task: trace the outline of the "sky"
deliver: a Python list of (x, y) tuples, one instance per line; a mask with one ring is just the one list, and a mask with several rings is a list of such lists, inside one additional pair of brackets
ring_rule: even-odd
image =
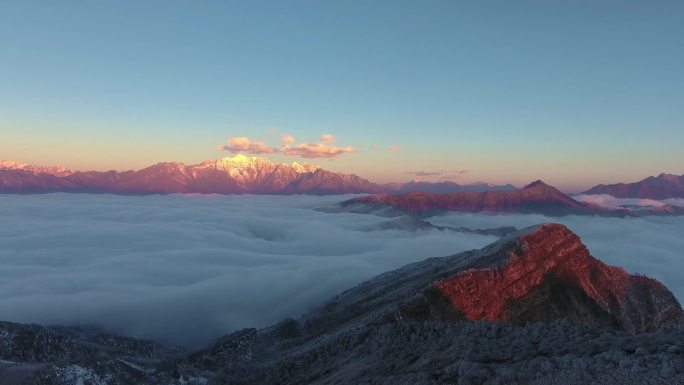
[(524, 184), (538, 178), (567, 190), (578, 190), (595, 184), (637, 180), (664, 172), (684, 174), (684, 14), (684, 2), (678, 0), (478, 1), (242, 1), (64, 1), (0, 0), (0, 158), (45, 165), (60, 165), (78, 169), (135, 169), (166, 160), (194, 163), (247, 151), (280, 162), (307, 161), (335, 171), (352, 172), (377, 182), (419, 179)]

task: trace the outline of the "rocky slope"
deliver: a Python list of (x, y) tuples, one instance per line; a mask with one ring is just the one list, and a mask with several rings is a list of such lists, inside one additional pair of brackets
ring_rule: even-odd
[(614, 327), (634, 333), (653, 331), (677, 323), (681, 317), (681, 309), (671, 293), (659, 282), (645, 277), (630, 275), (620, 268), (609, 266), (593, 258), (577, 236), (563, 226), (547, 224), (539, 227), (523, 235), (517, 234), (513, 243), (505, 246), (508, 255), (505, 260), (489, 262), (489, 266), (471, 269), (439, 281), (435, 285), (468, 320), (497, 320), (509, 323), (523, 324), (532, 321), (547, 321), (559, 318), (565, 318), (580, 323)]
[(227, 335), (204, 349), (188, 354), (147, 342), (68, 328), (52, 328), (0, 323), (0, 363), (0, 383), (7, 384), (352, 384), (605, 384), (684, 383), (684, 362), (682, 308), (670, 292), (657, 281), (610, 267), (593, 258), (577, 236), (562, 225), (547, 224), (515, 232), (478, 251), (467, 252), (448, 257), (427, 259), (379, 276), (341, 294), (299, 319), (289, 319), (263, 330), (247, 329)]
[(364, 213), (374, 213), (393, 216), (407, 213), (427, 216), (448, 211), (494, 213), (531, 213), (555, 216), (564, 215), (607, 215), (611, 216), (666, 215), (684, 215), (684, 209), (676, 206), (666, 206), (651, 208), (640, 207), (635, 209), (625, 208), (607, 208), (584, 202), (577, 201), (553, 187), (548, 185), (541, 181), (535, 181), (522, 189), (511, 191), (459, 192), (440, 194), (433, 194), (421, 192), (414, 192), (403, 194), (383, 194), (360, 197), (342, 202), (339, 206), (345, 211)]
[(638, 182), (630, 183), (622, 183), (606, 185), (601, 184), (593, 187), (582, 194), (606, 194), (620, 198), (628, 198), (657, 199), (655, 200), (674, 198), (684, 198), (684, 175), (660, 174), (661, 175), (648, 177)]
[(513, 189), (511, 185), (499, 186), (481, 183), (462, 185), (451, 182), (412, 182), (396, 184), (376, 184), (355, 175), (332, 172), (310, 164), (276, 164), (264, 158), (239, 155), (230, 158), (223, 158), (194, 165), (173, 162), (161, 163), (136, 171), (73, 171), (64, 168), (33, 166), (17, 162), (0, 161), (0, 193), (88, 192), (93, 193), (142, 194), (188, 193), (249, 194), (329, 194), (399, 192), (423, 190), (428, 191), (476, 191)]

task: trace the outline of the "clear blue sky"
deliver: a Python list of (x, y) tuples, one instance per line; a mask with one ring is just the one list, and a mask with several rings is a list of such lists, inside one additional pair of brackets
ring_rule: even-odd
[[(601, 182), (637, 179), (662, 172), (684, 173), (684, 1), (554, 1), (379, 1), (60, 1), (0, 0), (0, 159), (98, 169), (137, 168), (161, 161), (197, 162), (231, 154), (217, 149), (231, 138), (244, 136), (279, 149), (281, 133), (292, 134), (299, 143), (315, 143), (322, 134), (334, 134), (338, 146), (353, 146), (355, 151), (330, 159), (312, 160), (330, 169), (354, 173), (380, 181), (410, 179), (412, 171), (468, 170), (457, 177), (465, 182), (478, 180), (520, 183), (539, 178), (569, 189)], [(275, 161), (302, 161), (279, 152), (268, 156)]]

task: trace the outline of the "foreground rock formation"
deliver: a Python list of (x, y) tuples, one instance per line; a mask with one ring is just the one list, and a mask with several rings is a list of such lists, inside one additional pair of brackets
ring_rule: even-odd
[(628, 274), (620, 268), (608, 266), (593, 258), (577, 236), (562, 225), (545, 224), (513, 233), (482, 249), (441, 258), (432, 258), (388, 272), (343, 293), (298, 319), (289, 319), (266, 329), (246, 329), (227, 335), (201, 351), (185, 353), (153, 343), (70, 328), (56, 328), (0, 323), (0, 363), (0, 383), (7, 384), (370, 384), (605, 384), (684, 383), (684, 331), (681, 305), (663, 285), (652, 279)]
[(470, 269), (448, 278), (438, 281), (435, 285), (468, 320), (496, 320), (509, 323), (522, 324), (533, 321), (550, 321), (563, 318), (579, 323), (618, 328), (633, 333), (651, 332), (677, 323), (681, 317), (681, 310), (678, 303), (669, 290), (658, 281), (642, 276), (628, 274), (624, 269), (607, 265), (592, 257), (577, 235), (560, 225), (545, 224), (523, 235), (517, 234), (512, 242), (504, 247), (509, 256), (503, 261), (493, 261), (489, 266)]

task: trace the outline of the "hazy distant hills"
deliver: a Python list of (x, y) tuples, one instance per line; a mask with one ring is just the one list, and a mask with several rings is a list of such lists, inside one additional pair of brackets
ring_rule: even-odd
[(638, 182), (630, 183), (622, 183), (606, 185), (601, 184), (591, 188), (582, 194), (606, 194), (620, 198), (662, 199), (677, 198), (684, 198), (684, 175), (679, 176), (677, 175), (663, 173), (656, 177), (652, 176), (646, 178)]
[(16, 162), (0, 161), (0, 193), (90, 192), (95, 193), (143, 194), (166, 193), (269, 194), (334, 194), (357, 193), (388, 193), (414, 191), (443, 192), (462, 191), (506, 190), (515, 189), (510, 185), (499, 186), (482, 183), (463, 185), (452, 182), (440, 182), (434, 183), (413, 181), (401, 184), (377, 184), (352, 174), (337, 173), (309, 164), (276, 164), (264, 158), (238, 155), (231, 158), (223, 158), (194, 165), (186, 165), (182, 163), (161, 163), (136, 171), (74, 171), (63, 168), (33, 166)]
[(58, 385), (95, 384), (140, 385), (221, 384), (244, 385), (271, 384), (291, 385), (308, 384), (486, 384), (684, 384), (683, 310), (671, 292), (658, 281), (607, 265), (592, 256), (578, 236), (560, 224), (543, 224), (512, 233), (482, 249), (440, 258), (430, 258), (383, 274), (342, 293), (307, 314), (263, 329), (244, 329), (225, 336), (206, 347), (190, 353), (146, 341), (79, 328), (51, 327), (0, 322), (0, 382), (6, 385)]
[(481, 182), (462, 185), (451, 181), (432, 182), (420, 181), (412, 181), (402, 184), (393, 184), (385, 185), (386, 191), (399, 194), (416, 191), (439, 194), (439, 193), (460, 192), (464, 192), (468, 191), (473, 192), (496, 191), (509, 191), (516, 190), (516, 187), (510, 184), (502, 185), (497, 185)]
[(438, 194), (419, 192), (411, 192), (403, 194), (383, 194), (360, 197), (340, 203), (340, 207), (346, 211), (365, 213), (382, 213), (392, 215), (405, 213), (425, 215), (430, 215), (448, 211), (476, 213), (511, 213), (557, 215), (604, 215), (619, 216), (642, 215), (684, 215), (684, 208), (668, 205), (656, 207), (616, 208), (601, 207), (594, 204), (578, 201), (563, 193), (557, 189), (540, 181), (536, 181), (519, 190), (507, 191), (457, 192)]

